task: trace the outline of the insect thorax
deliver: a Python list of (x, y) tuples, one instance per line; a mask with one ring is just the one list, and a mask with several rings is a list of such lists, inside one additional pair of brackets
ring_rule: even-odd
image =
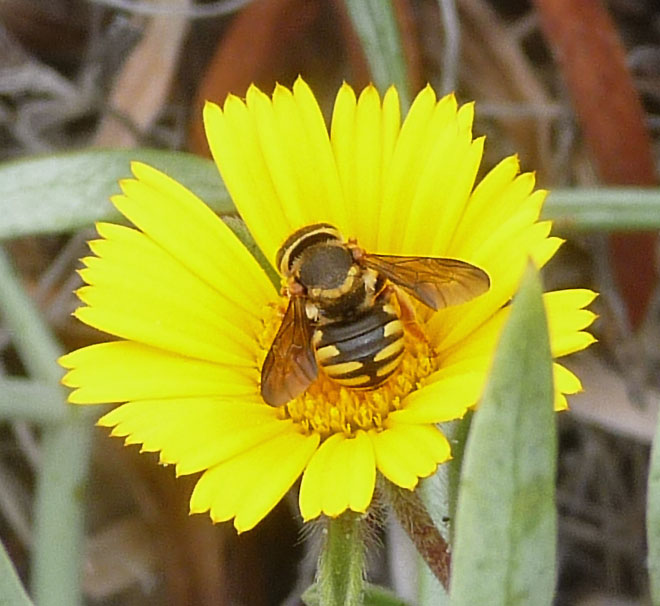
[(301, 228), (292, 234), (284, 243), (280, 248), (276, 256), (276, 264), (282, 276), (289, 277), (293, 275), (294, 271), (294, 265), (299, 261), (301, 256), (308, 248), (325, 243), (334, 243), (339, 244), (343, 243), (343, 239), (339, 231), (331, 225), (324, 223), (320, 223)]

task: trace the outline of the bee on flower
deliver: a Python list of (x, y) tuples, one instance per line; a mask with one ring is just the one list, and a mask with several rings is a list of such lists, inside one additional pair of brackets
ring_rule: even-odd
[[(520, 172), (516, 157), (507, 157), (475, 184), (485, 139), (472, 137), (473, 105), (458, 106), (452, 94), (438, 100), (429, 86), (419, 93), (402, 123), (397, 91), (391, 87), (382, 98), (372, 85), (357, 95), (345, 83), (337, 94), (329, 134), (318, 105), (308, 85), (299, 78), (291, 89), (278, 85), (271, 98), (252, 85), (244, 100), (230, 94), (223, 107), (207, 102), (203, 116), (211, 152), (237, 209), (259, 248), (283, 280), (276, 285), (225, 223), (188, 190), (159, 171), (137, 162), (112, 203), (135, 227), (100, 223), (80, 274), (86, 284), (77, 293), (84, 305), (74, 313), (82, 321), (119, 339), (79, 349), (60, 358), (75, 404), (120, 403), (98, 422), (145, 451), (159, 452), (162, 463), (175, 465), (177, 475), (201, 473), (191, 498), (191, 513), (209, 512), (215, 522), (231, 520), (240, 532), (252, 529), (302, 476), (298, 503), (304, 520), (369, 509), (378, 472), (397, 486), (411, 490), (451, 457), (450, 444), (437, 424), (460, 418), (478, 404), (508, 307), (530, 257), (540, 268), (554, 255), (562, 240), (550, 235), (551, 223), (538, 220), (546, 192), (534, 189), (534, 175)], [(585, 309), (596, 295), (589, 290), (564, 290), (544, 294), (553, 357), (557, 358), (585, 348), (595, 340), (586, 330), (595, 314)], [(580, 391), (580, 380), (558, 362), (554, 363), (555, 410), (567, 408), (566, 395)]]

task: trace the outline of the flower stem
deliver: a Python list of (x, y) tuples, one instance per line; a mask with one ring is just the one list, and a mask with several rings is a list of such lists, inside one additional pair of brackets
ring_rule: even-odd
[(325, 537), (319, 560), (317, 585), (319, 592), (319, 606), (362, 606), (363, 602), (364, 582), (364, 545), (363, 518), (358, 514), (347, 512), (340, 516), (326, 521)]

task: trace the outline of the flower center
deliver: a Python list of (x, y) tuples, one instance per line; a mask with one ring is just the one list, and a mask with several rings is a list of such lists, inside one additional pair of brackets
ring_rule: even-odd
[[(438, 364), (429, 343), (405, 330), (404, 343), (404, 352), (397, 370), (386, 382), (374, 389), (353, 389), (340, 384), (327, 376), (320, 364), (317, 378), (304, 393), (290, 401), (279, 409), (282, 418), (290, 418), (300, 425), (306, 433), (316, 432), (325, 438), (332, 434), (342, 432), (349, 436), (358, 430), (380, 429), (390, 412), (399, 409), (405, 396), (419, 388), (421, 381), (437, 369)], [(281, 306), (268, 306), (263, 317), (264, 330), (258, 339), (263, 351), (258, 363), (262, 364), (282, 321), (287, 300), (283, 298)]]

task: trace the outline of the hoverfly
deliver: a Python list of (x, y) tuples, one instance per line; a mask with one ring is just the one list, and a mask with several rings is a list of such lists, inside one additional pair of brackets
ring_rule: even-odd
[[(289, 237), (277, 253), (276, 262), (281, 274), (287, 281), (288, 307), (261, 370), (261, 393), (265, 401), (272, 406), (281, 406), (304, 392), (317, 377), (319, 364), (330, 379), (353, 389), (373, 389), (384, 383), (398, 368), (404, 349), (404, 327), (414, 325), (414, 310), (397, 286), (433, 310), (466, 302), (487, 291), (490, 286), (489, 276), (483, 270), (467, 262), (446, 258), (369, 254), (352, 241), (346, 242), (336, 228), (326, 222), (303, 227)], [(393, 291), (399, 300), (400, 313), (390, 302)]]

